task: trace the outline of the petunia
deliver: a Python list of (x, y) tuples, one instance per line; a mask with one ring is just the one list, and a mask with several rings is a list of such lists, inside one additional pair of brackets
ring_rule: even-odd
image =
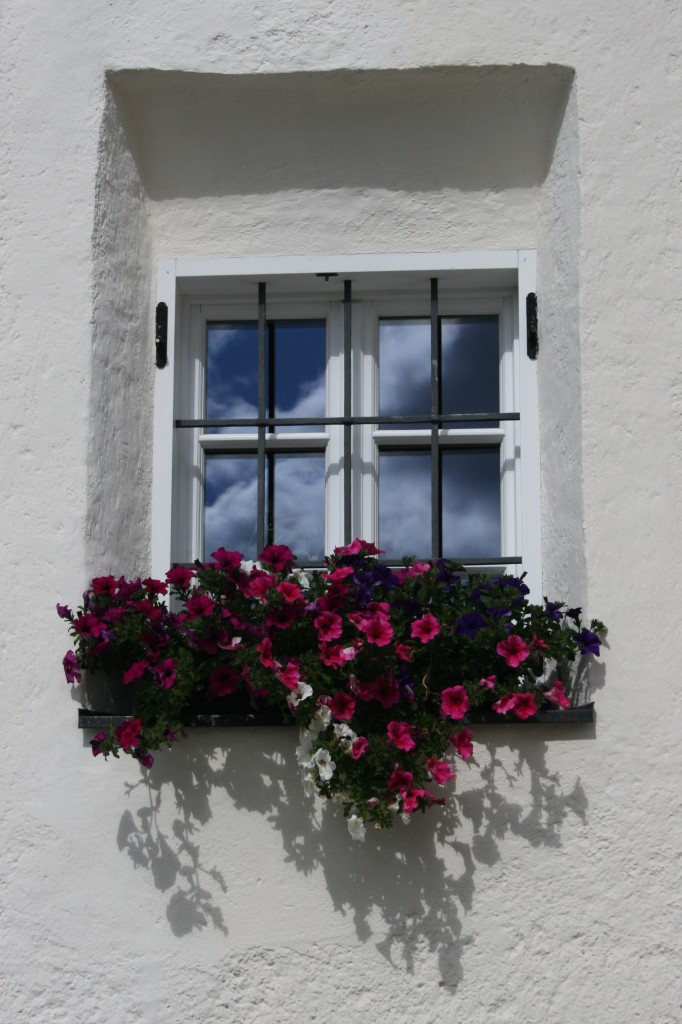
[(597, 656), (600, 654), (601, 641), (595, 633), (583, 627), (579, 633), (572, 633), (572, 637), (574, 642), (579, 648), (582, 654), (593, 654)]
[(500, 641), (496, 646), (496, 650), (499, 655), (504, 658), (505, 662), (509, 667), (516, 668), (525, 660), (530, 656), (530, 649), (521, 636), (512, 633), (504, 641)]
[(116, 728), (115, 733), (116, 737), (125, 751), (128, 751), (138, 743), (142, 730), (142, 720), (138, 718), (123, 723)]
[(345, 556), (372, 555), (384, 554), (383, 550), (377, 548), (373, 543), (362, 540), (356, 537), (352, 542), (344, 547), (338, 547), (334, 549), (334, 554), (341, 557)]
[(439, 785), (445, 785), (448, 781), (454, 777), (454, 773), (449, 765), (444, 761), (433, 758), (428, 758), (426, 762), (426, 766), (434, 781)]
[(437, 618), (430, 613), (426, 613), (423, 617), (411, 623), (411, 638), (420, 640), (422, 644), (426, 644), (436, 637), (439, 633), (441, 628)]
[(441, 694), (441, 708), (442, 714), (455, 720), (463, 719), (469, 707), (469, 702), (467, 693), (464, 687), (460, 685), (457, 685), (444, 689)]
[(277, 678), (286, 688), (293, 692), (297, 689), (301, 677), (299, 664), (296, 659), (291, 659), (284, 668), (277, 672)]
[(388, 780), (388, 787), (389, 791), (394, 791), (411, 786), (414, 778), (413, 773), (399, 768), (395, 768)]
[(277, 571), (281, 571), (294, 564), (294, 555), (290, 548), (285, 545), (277, 545), (273, 544), (265, 547), (257, 559), (270, 565)]
[(106, 733), (103, 731), (99, 731), (90, 741), (90, 745), (92, 749), (93, 756), (97, 756), (102, 753), (101, 747), (102, 743), (106, 738)]
[(149, 594), (156, 594), (165, 595), (168, 591), (168, 584), (162, 581), (149, 577), (141, 581), (143, 585)]
[(234, 570), (240, 567), (243, 560), (243, 554), (235, 551), (227, 551), (224, 547), (220, 547), (219, 549), (211, 554), (211, 557), (216, 563), (219, 568), (224, 571)]
[(529, 692), (523, 692), (516, 695), (516, 699), (513, 711), (518, 718), (524, 720), (531, 717), (537, 713), (538, 709), (535, 702), (534, 695)]
[(472, 730), (465, 728), (450, 737), (450, 742), (454, 747), (458, 755), (465, 760), (469, 759), (473, 754), (474, 750), (472, 740)]
[(395, 644), (395, 653), (398, 659), (408, 662), (412, 660), (414, 656), (414, 651), (409, 645), (400, 642)]
[(171, 658), (167, 658), (151, 669), (160, 687), (165, 690), (171, 689), (174, 685), (176, 680), (176, 662)]
[(169, 583), (181, 590), (188, 588), (194, 576), (194, 571), (179, 565), (166, 572), (166, 578)]
[(570, 707), (570, 700), (565, 696), (564, 689), (564, 685), (560, 680), (556, 680), (548, 691), (544, 695), (547, 700), (563, 709)]
[(141, 678), (149, 666), (149, 662), (145, 660), (141, 660), (133, 663), (124, 672), (122, 678), (123, 685), (128, 685), (137, 679)]
[(497, 702), (492, 705), (492, 710), (499, 714), (505, 714), (514, 709), (517, 699), (517, 695), (508, 693), (501, 697)]
[(313, 687), (304, 682), (299, 681), (296, 689), (289, 694), (287, 698), (287, 702), (292, 710), (295, 710), (302, 701), (309, 698), (313, 693)]
[(94, 593), (98, 595), (107, 595), (112, 596), (116, 593), (118, 585), (117, 581), (113, 575), (99, 577), (92, 579), (92, 588)]
[(482, 687), (492, 689), (495, 685), (497, 681), (497, 677), (494, 674), (480, 679), (479, 684)]
[(71, 684), (80, 682), (81, 676), (80, 664), (74, 652), (70, 650), (65, 655), (63, 659), (63, 667), (67, 683)]
[(326, 642), (338, 638), (342, 635), (343, 627), (343, 621), (340, 616), (331, 611), (323, 611), (320, 615), (315, 618), (313, 623), (317, 631), (319, 641)]
[(474, 611), (472, 611), (460, 617), (457, 622), (455, 628), (456, 635), (466, 636), (471, 639), (475, 639), (478, 634), (486, 625), (486, 621), (481, 615)]
[(204, 594), (195, 594), (187, 600), (186, 605), (188, 618), (195, 619), (210, 616), (215, 607), (215, 603), (211, 598)]
[(148, 752), (141, 753), (138, 749), (133, 752), (133, 756), (140, 762), (142, 766), (148, 769), (153, 766), (154, 760), (153, 756)]
[(285, 601), (289, 603), (299, 600), (303, 598), (303, 593), (298, 585), (290, 582), (283, 581), (277, 585), (277, 591), (281, 593)]
[(269, 637), (264, 637), (257, 646), (257, 650), (259, 651), (260, 661), (264, 668), (276, 669), (280, 667), (280, 663), (276, 661), (273, 655), (272, 642)]
[(208, 699), (215, 699), (233, 694), (238, 689), (241, 679), (237, 670), (232, 666), (223, 663), (218, 665), (213, 671), (209, 677), (207, 692)]
[(383, 615), (377, 614), (365, 619), (358, 627), (366, 637), (368, 642), (378, 646), (385, 646), (389, 644), (393, 637), (393, 630), (389, 620)]
[(63, 619), (73, 620), (73, 614), (69, 606), (57, 603), (56, 608), (58, 616)]
[(410, 751), (416, 747), (416, 742), (413, 736), (413, 729), (408, 723), (396, 721), (390, 721), (387, 727), (387, 735), (389, 740), (396, 748), (406, 751)]
[(351, 757), (355, 760), (357, 760), (365, 754), (369, 748), (369, 742), (365, 736), (359, 736), (353, 741), (351, 749)]
[(356, 707), (356, 703), (355, 699), (343, 691), (337, 691), (327, 704), (334, 718), (340, 721), (347, 721), (351, 719), (355, 713)]
[(312, 757), (312, 761), (317, 769), (319, 776), (322, 781), (330, 781), (334, 773), (337, 764), (332, 759), (330, 753), (324, 748), (319, 748)]

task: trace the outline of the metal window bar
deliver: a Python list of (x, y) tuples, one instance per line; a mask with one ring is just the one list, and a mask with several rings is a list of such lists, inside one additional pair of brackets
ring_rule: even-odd
[[(274, 540), (274, 461), (266, 451), (266, 432), (269, 427), (302, 425), (315, 426), (340, 425), (344, 426), (343, 449), (344, 479), (344, 542), (350, 544), (352, 528), (351, 430), (354, 425), (391, 424), (402, 425), (430, 423), (432, 530), (431, 559), (439, 559), (442, 546), (442, 491), (441, 452), (438, 433), (441, 426), (460, 422), (503, 421), (520, 421), (520, 412), (441, 413), (441, 385), (440, 378), (441, 344), (437, 277), (430, 280), (431, 375), (431, 415), (387, 415), (361, 416), (352, 414), (352, 285), (350, 280), (344, 280), (343, 313), (344, 366), (343, 395), (344, 416), (308, 417), (275, 416), (275, 346), (274, 325), (267, 322), (266, 297), (266, 282), (258, 283), (258, 417), (175, 419), (175, 427), (180, 429), (238, 427), (257, 427), (257, 541), (259, 550)], [(521, 556), (447, 559), (460, 562), (468, 567), (521, 564)], [(225, 450), (231, 447), (226, 438)], [(310, 562), (311, 567), (324, 564)]]

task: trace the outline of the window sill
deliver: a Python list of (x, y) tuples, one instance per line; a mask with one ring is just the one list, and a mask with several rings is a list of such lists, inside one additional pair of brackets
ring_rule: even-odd
[[(595, 719), (593, 702), (564, 710), (556, 708), (540, 710), (536, 715), (529, 719), (523, 720), (513, 717), (505, 717), (491, 711), (472, 712), (455, 725), (531, 726), (536, 725), (572, 725), (593, 724)], [(278, 726), (290, 727), (295, 724), (290, 719), (284, 720), (276, 710), (256, 713), (243, 711), (224, 712), (218, 713), (195, 713), (188, 716), (187, 727), (263, 727)], [(99, 730), (118, 725), (131, 719), (131, 715), (118, 715), (83, 709), (78, 710), (78, 728), (85, 730)]]

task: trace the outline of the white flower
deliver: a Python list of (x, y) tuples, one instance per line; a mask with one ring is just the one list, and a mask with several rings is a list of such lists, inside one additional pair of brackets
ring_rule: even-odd
[(312, 695), (313, 689), (309, 684), (299, 681), (299, 682), (295, 691), (291, 692), (287, 698), (288, 703), (292, 710), (296, 708), (300, 702), (306, 699)]
[(341, 746), (345, 748), (350, 747), (358, 735), (345, 723), (336, 723), (333, 727), (335, 737)]
[(312, 759), (318, 770), (319, 776), (322, 781), (330, 781), (333, 775), (336, 765), (332, 759), (330, 753), (324, 748), (319, 748), (315, 753)]
[(364, 841), (366, 836), (366, 832), (363, 819), (354, 814), (348, 818), (348, 827), (351, 837), (355, 840)]
[(311, 736), (315, 737), (327, 727), (331, 721), (332, 715), (331, 710), (325, 705), (321, 705), (316, 712), (309, 725), (309, 729)]
[(243, 572), (247, 574), (250, 574), (255, 564), (253, 560), (241, 560), (240, 567)]
[(306, 572), (299, 568), (294, 568), (290, 574), (296, 581), (302, 590), (306, 590), (309, 589), (311, 580), (310, 576)]
[(300, 744), (296, 749), (296, 756), (300, 765), (305, 768), (312, 767), (312, 748), (311, 741), (313, 737), (307, 730), (301, 730), (300, 735)]

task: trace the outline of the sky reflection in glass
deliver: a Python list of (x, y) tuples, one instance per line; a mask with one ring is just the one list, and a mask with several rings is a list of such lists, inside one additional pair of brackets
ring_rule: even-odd
[(245, 558), (255, 559), (256, 555), (257, 459), (255, 455), (239, 455), (207, 454), (205, 460), (204, 547), (204, 558), (209, 559), (212, 552), (221, 547), (242, 552)]
[(324, 553), (325, 492), (325, 456), (321, 454), (274, 455), (274, 464), (274, 543), (288, 544), (302, 562), (322, 560)]
[[(267, 416), (320, 417), (325, 415), (326, 327), (325, 321), (274, 321), (269, 323), (266, 368)], [(206, 417), (215, 419), (254, 418), (258, 415), (258, 330), (256, 322), (233, 322), (229, 323), (208, 323), (207, 331)], [(208, 428), (211, 433), (251, 433), (256, 427)], [(293, 426), (278, 428), (283, 432), (316, 430), (320, 427)]]
[[(501, 554), (500, 473), (500, 456), (498, 448), (460, 448), (441, 451), (443, 557), (495, 557)], [(379, 546), (386, 550), (386, 557), (397, 560), (408, 554), (424, 557), (431, 556), (431, 457), (428, 451), (417, 450), (410, 452), (383, 451), (379, 458)]]

